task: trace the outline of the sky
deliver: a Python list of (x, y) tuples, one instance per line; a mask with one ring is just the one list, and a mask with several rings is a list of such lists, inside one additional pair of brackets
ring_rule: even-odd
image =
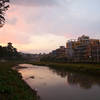
[(5, 45), (9, 42), (12, 42), (14, 46), (18, 49), (18, 51), (30, 53), (47, 53), (63, 45), (65, 46), (67, 41), (70, 39), (75, 39), (80, 36), (84, 34), (89, 36), (92, 38), (96, 38), (100, 39), (100, 0), (10, 0), (10, 7), (6, 14), (6, 23), (3, 28), (0, 29), (0, 43), (1, 45)]

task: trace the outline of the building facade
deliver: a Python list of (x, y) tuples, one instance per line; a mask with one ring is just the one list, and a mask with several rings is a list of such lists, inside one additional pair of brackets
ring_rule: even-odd
[(67, 53), (67, 58), (68, 56), (70, 60), (70, 56), (74, 62), (100, 62), (100, 40), (98, 39), (91, 39), (87, 36), (84, 35), (80, 37), (76, 40), (71, 40), (66, 43)]

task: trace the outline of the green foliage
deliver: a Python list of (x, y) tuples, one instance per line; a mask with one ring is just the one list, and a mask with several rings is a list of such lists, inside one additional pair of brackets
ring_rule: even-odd
[(37, 98), (36, 93), (29, 88), (22, 79), (21, 75), (19, 74), (15, 71), (11, 69), (13, 65), (14, 66), (18, 63), (14, 62), (7, 62), (5, 63), (0, 63), (0, 100), (37, 100)]
[(51, 62), (66, 62), (67, 61), (67, 57), (65, 56), (60, 56), (50, 55), (48, 54), (46, 55), (42, 57), (41, 57), (40, 61)]
[(62, 69), (72, 71), (83, 73), (85, 73), (93, 75), (100, 75), (100, 64), (90, 64), (76, 63), (72, 64), (74, 63), (62, 63), (48, 62), (33, 62), (35, 63), (30, 63), (32, 64), (42, 66), (47, 66), (58, 69)]

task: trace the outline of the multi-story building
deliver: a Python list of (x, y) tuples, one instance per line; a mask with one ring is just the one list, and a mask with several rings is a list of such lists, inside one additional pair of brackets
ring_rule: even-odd
[(100, 40), (96, 39), (91, 39), (87, 36), (84, 35), (78, 38), (79, 39), (72, 41), (74, 40), (71, 40), (66, 43), (67, 53), (67, 57), (70, 58), (70, 57), (74, 60), (72, 61), (79, 62), (100, 62)]
[(57, 56), (61, 56), (59, 57), (64, 56), (66, 55), (66, 48), (63, 46), (59, 46), (61, 47), (55, 50), (53, 50), (51, 54)]
[(47, 55), (44, 55), (44, 58), (47, 57), (46, 61), (49, 57), (50, 62), (51, 60), (54, 61), (59, 61), (74, 62), (100, 62), (100, 40), (98, 39), (92, 39), (87, 36), (84, 35), (80, 37), (76, 40), (70, 40), (66, 43), (66, 47), (62, 46), (61, 46), (57, 49), (52, 51), (52, 52)]

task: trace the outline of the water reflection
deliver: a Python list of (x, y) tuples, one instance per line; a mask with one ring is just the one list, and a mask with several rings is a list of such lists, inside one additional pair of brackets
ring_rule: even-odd
[(36, 89), (37, 91), (37, 92), (42, 100), (100, 100), (100, 78), (98, 77), (93, 76), (89, 75), (83, 74), (72, 72), (66, 71), (63, 69), (56, 69), (42, 66), (38, 66), (26, 64), (22, 65), (19, 66), (23, 68), (19, 68), (19, 72), (22, 74), (23, 78), (32, 89)]
[(69, 72), (62, 69), (58, 70), (60, 69), (54, 69), (52, 68), (51, 70), (58, 75), (59, 75), (64, 78), (67, 76), (67, 79), (66, 79), (69, 84), (72, 85), (76, 85), (81, 87), (82, 88), (87, 89), (91, 89), (92, 87), (92, 86), (96, 85), (100, 86), (100, 77), (98, 76), (93, 76), (85, 74), (72, 72)]

